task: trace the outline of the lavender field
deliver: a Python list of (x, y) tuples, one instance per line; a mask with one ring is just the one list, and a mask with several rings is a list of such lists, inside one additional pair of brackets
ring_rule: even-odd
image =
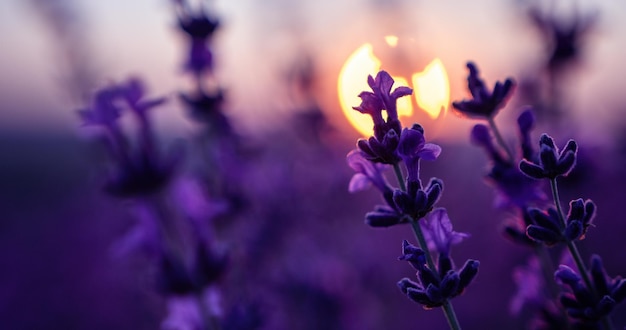
[(626, 6), (608, 1), (492, 1), (427, 3), (396, 0), (332, 2), (174, 0), (89, 3), (73, 0), (3, 1), (0, 10), (0, 180), (0, 329), (204, 329), (208, 330), (297, 329), (622, 329), (626, 327), (626, 229), (621, 212), (626, 195), (626, 145), (624, 39)]

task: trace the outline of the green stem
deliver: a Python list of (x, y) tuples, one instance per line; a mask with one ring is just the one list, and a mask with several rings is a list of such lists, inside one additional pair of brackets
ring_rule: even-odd
[(398, 163), (397, 163), (393, 166), (396, 177), (401, 190), (404, 191), (406, 191), (406, 186), (404, 178), (402, 172)]
[(513, 163), (514, 159), (515, 159), (510, 149), (504, 140), (497, 127), (495, 121), (493, 117), (488, 117), (488, 121), (489, 125), (493, 132), (499, 144), (505, 151), (508, 157), (509, 162)]
[[(567, 246), (569, 251), (586, 286), (596, 301), (599, 298), (598, 294), (592, 283), (585, 265), (578, 249), (574, 241), (567, 240)], [(554, 201), (560, 221), (561, 228), (565, 230), (566, 226), (565, 217), (561, 207), (560, 199), (556, 179), (557, 178), (550, 179), (550, 183)], [(605, 330), (609, 330), (613, 329), (609, 316), (603, 317), (601, 321)]]

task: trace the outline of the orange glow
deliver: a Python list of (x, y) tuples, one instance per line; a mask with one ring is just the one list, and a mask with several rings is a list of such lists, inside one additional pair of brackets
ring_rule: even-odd
[[(374, 54), (373, 44), (367, 43), (360, 47), (348, 57), (340, 71), (338, 79), (338, 93), (340, 105), (344, 114), (352, 126), (363, 136), (371, 136), (373, 132), (373, 124), (370, 116), (360, 113), (351, 107), (360, 105), (361, 99), (357, 96), (363, 91), (370, 91), (367, 81), (368, 74), (374, 76), (381, 69), (382, 63)], [(414, 117), (414, 109), (415, 105), (432, 120), (437, 119), (445, 113), (449, 102), (449, 95), (450, 91), (448, 77), (442, 62), (438, 59), (434, 59), (422, 72), (409, 73), (405, 76), (411, 76), (412, 87), (407, 79), (400, 75), (395, 75), (389, 71), (395, 81), (393, 88), (400, 86), (408, 86), (414, 88), (415, 104), (410, 97), (399, 98), (397, 103), (398, 115), (402, 122), (402, 117)], [(385, 41), (391, 47), (396, 47), (398, 40), (396, 36), (386, 36)]]
[(437, 58), (427, 65), (423, 72), (417, 73), (412, 76), (414, 94), (418, 107), (424, 110), (432, 119), (436, 119), (447, 107), (450, 101), (450, 90), (448, 77), (443, 64), (440, 59)]

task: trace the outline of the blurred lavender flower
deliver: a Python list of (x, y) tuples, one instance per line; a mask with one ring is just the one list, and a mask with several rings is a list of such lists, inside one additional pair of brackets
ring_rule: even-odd
[(479, 71), (474, 63), (468, 61), (467, 66), (469, 70), (468, 83), (468, 87), (473, 99), (452, 103), (453, 107), (461, 114), (471, 118), (493, 118), (501, 108), (505, 105), (513, 90), (515, 84), (512, 79), (508, 78), (504, 83), (497, 81), (492, 92), (488, 91), (484, 82), (479, 77)]
[(468, 259), (460, 271), (454, 270), (451, 259), (446, 255), (440, 253), (438, 269), (431, 269), (426, 263), (425, 251), (409, 243), (405, 240), (403, 243), (403, 255), (398, 259), (407, 261), (417, 270), (418, 282), (415, 282), (407, 278), (403, 278), (397, 284), (401, 291), (405, 294), (412, 300), (422, 305), (426, 309), (443, 306), (446, 301), (461, 294), (478, 273), (479, 261)]
[(173, 0), (177, 8), (179, 28), (187, 35), (190, 40), (190, 44), (188, 53), (188, 57), (185, 68), (198, 76), (205, 72), (210, 72), (213, 68), (213, 54), (209, 44), (213, 36), (219, 25), (218, 21), (210, 16), (203, 5), (196, 11), (192, 10), (186, 0)]
[[(79, 110), (78, 112), (85, 125), (99, 126), (105, 129), (107, 147), (111, 154), (114, 167), (111, 175), (105, 184), (105, 189), (110, 193), (117, 196), (127, 197), (151, 194), (162, 189), (171, 179), (182, 156), (180, 149), (174, 149), (165, 157), (159, 156), (147, 111), (163, 103), (164, 98), (144, 100), (144, 89), (141, 81), (133, 77), (127, 82), (109, 86), (95, 93), (91, 108)], [(133, 112), (139, 125), (138, 140), (136, 148), (131, 147), (130, 140), (122, 131), (118, 124), (118, 120), (125, 109)]]
[[(488, 126), (478, 124), (472, 129), (471, 136), (472, 143), (481, 147), (485, 150), (493, 165), (486, 177), (489, 184), (493, 185), (497, 192), (494, 202), (495, 206), (499, 208), (517, 207), (524, 210), (528, 205), (533, 205), (544, 202), (547, 199), (541, 183), (526, 176), (511, 162), (502, 155), (501, 149), (497, 147)], [(532, 147), (528, 142), (530, 131), (534, 125), (534, 117), (530, 108), (522, 112), (518, 118), (518, 126), (521, 143), (522, 156), (533, 160), (537, 157)]]
[(545, 294), (545, 282), (542, 273), (541, 265), (537, 257), (533, 256), (528, 261), (526, 265), (516, 267), (513, 272), (513, 279), (517, 287), (517, 292), (510, 302), (509, 309), (510, 313), (514, 315), (519, 315), (525, 305), (536, 306), (540, 306), (545, 303), (547, 298)]
[(572, 18), (567, 23), (562, 19), (557, 18), (556, 15), (543, 12), (538, 8), (534, 7), (529, 10), (528, 15), (532, 22), (536, 27), (542, 33), (548, 48), (549, 56), (547, 62), (547, 66), (550, 71), (558, 71), (563, 67), (579, 59), (584, 41), (597, 22), (597, 13), (589, 13), (585, 16), (576, 16)]
[(469, 234), (457, 232), (453, 230), (451, 221), (445, 208), (436, 208), (425, 217), (420, 223), (424, 233), (425, 238), (428, 243), (429, 250), (438, 252), (438, 254), (448, 256), (450, 253), (451, 246), (461, 243), (465, 238), (469, 237)]
[(520, 162), (519, 167), (522, 172), (528, 176), (535, 179), (540, 179), (545, 178), (554, 179), (559, 176), (566, 176), (574, 167), (576, 161), (577, 143), (573, 140), (569, 140), (563, 150), (559, 150), (555, 145), (554, 140), (548, 134), (542, 134), (540, 141), (540, 162), (533, 162), (525, 159)]
[[(368, 83), (373, 92), (365, 91), (358, 95), (362, 100), (361, 105), (353, 108), (362, 113), (371, 115), (374, 125), (374, 135), (367, 140), (363, 139), (358, 140), (357, 145), (359, 149), (363, 152), (364, 157), (374, 162), (389, 164), (397, 164), (400, 160), (396, 150), (400, 141), (401, 125), (397, 113), (396, 102), (399, 97), (411, 95), (413, 90), (404, 86), (398, 87), (392, 92), (391, 90), (394, 83), (393, 78), (385, 71), (379, 71), (375, 78), (368, 76)], [(387, 113), (386, 121), (383, 117), (382, 112), (384, 109)]]
[(589, 273), (593, 282), (593, 288), (585, 287), (582, 282), (581, 276), (568, 266), (560, 265), (559, 269), (555, 272), (555, 278), (560, 281), (570, 289), (570, 291), (561, 295), (560, 299), (561, 303), (566, 309), (569, 316), (584, 323), (596, 323), (605, 316), (609, 315), (616, 305), (622, 302), (626, 296), (626, 280), (620, 277), (612, 278), (608, 277), (599, 256), (593, 255), (591, 258), (591, 266)]

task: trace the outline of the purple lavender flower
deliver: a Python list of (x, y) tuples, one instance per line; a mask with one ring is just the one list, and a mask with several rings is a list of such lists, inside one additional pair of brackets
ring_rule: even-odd
[(542, 274), (541, 265), (537, 257), (533, 256), (528, 261), (527, 265), (516, 267), (513, 272), (513, 279), (517, 286), (517, 292), (510, 302), (509, 310), (512, 315), (519, 315), (524, 305), (539, 306), (543, 305), (546, 301), (546, 297), (544, 293), (545, 289), (545, 282)]
[(529, 11), (529, 17), (535, 25), (544, 35), (550, 51), (550, 55), (547, 64), (549, 70), (554, 71), (558, 70), (566, 65), (576, 61), (580, 55), (581, 44), (597, 22), (597, 16), (594, 12), (583, 17), (574, 17), (570, 22), (566, 22), (551, 15), (545, 13), (541, 13), (538, 8), (534, 8)]
[(402, 213), (409, 216), (415, 220), (421, 219), (431, 211), (440, 198), (443, 190), (443, 181), (433, 177), (425, 189), (410, 189), (405, 192), (397, 188), (393, 193), (393, 202), (397, 209)]
[(78, 113), (85, 125), (98, 125), (106, 127), (110, 129), (117, 126), (117, 121), (122, 111), (122, 107), (118, 102), (120, 94), (119, 86), (111, 85), (97, 91), (93, 98), (91, 107), (86, 109), (79, 110)]
[(560, 151), (555, 145), (554, 140), (548, 134), (542, 134), (540, 141), (540, 161), (537, 163), (525, 159), (520, 162), (519, 167), (522, 172), (528, 176), (535, 179), (541, 179), (545, 178), (554, 179), (559, 176), (567, 176), (574, 166), (576, 162), (577, 143), (573, 140), (569, 140), (564, 149)]
[(398, 154), (405, 164), (407, 168), (407, 186), (415, 185), (422, 186), (419, 182), (419, 164), (421, 159), (430, 160), (436, 160), (441, 152), (441, 147), (435, 144), (425, 142), (424, 131), (420, 125), (416, 124), (410, 129), (403, 129), (400, 138), (399, 144), (397, 150)]
[(188, 59), (185, 65), (185, 68), (199, 76), (206, 71), (211, 71), (213, 68), (213, 55), (209, 43), (213, 36), (219, 25), (218, 21), (208, 15), (204, 7), (201, 7), (197, 12), (193, 12), (186, 1), (175, 1), (178, 6), (178, 22), (179, 28), (190, 38), (190, 46), (188, 54)]
[(388, 193), (391, 189), (382, 173), (388, 166), (386, 165), (374, 163), (364, 158), (361, 152), (357, 150), (353, 150), (347, 154), (347, 159), (348, 165), (356, 172), (350, 181), (349, 186), (349, 191), (354, 192), (361, 191), (369, 188), (372, 184), (383, 193)]
[(425, 217), (420, 222), (425, 238), (428, 243), (428, 250), (435, 251), (441, 255), (449, 255), (451, 246), (458, 244), (468, 237), (469, 237), (469, 234), (454, 231), (446, 209), (444, 208), (436, 208)]
[(453, 107), (461, 114), (471, 118), (493, 118), (501, 108), (505, 105), (513, 90), (515, 84), (512, 79), (508, 78), (504, 83), (496, 82), (493, 91), (489, 92), (486, 87), (484, 82), (479, 77), (479, 71), (474, 63), (468, 61), (467, 66), (469, 70), (468, 81), (468, 87), (473, 99), (452, 103)]
[[(486, 177), (488, 182), (496, 189), (497, 193), (494, 203), (496, 207), (500, 208), (517, 207), (523, 209), (527, 206), (542, 202), (546, 200), (546, 196), (540, 183), (526, 176), (515, 166), (504, 157), (494, 143), (493, 138), (487, 126), (480, 124), (476, 124), (472, 130), (471, 135), (471, 141), (476, 145), (483, 147), (493, 164), (492, 168)], [(521, 135), (527, 135), (532, 126), (532, 114), (529, 112), (524, 112), (519, 116), (518, 121)], [(522, 144), (522, 149), (524, 154), (528, 154), (532, 153), (532, 148), (526, 147)]]
[(558, 270), (555, 273), (555, 278), (560, 281), (570, 289), (570, 291), (561, 295), (560, 300), (561, 304), (565, 307), (569, 316), (584, 323), (596, 323), (605, 316), (609, 315), (616, 305), (622, 302), (626, 297), (626, 280), (620, 277), (612, 278), (608, 277), (602, 263), (601, 258), (597, 255), (591, 256), (591, 267), (589, 271), (592, 281), (593, 288), (585, 287), (582, 282), (581, 276), (568, 266), (560, 265)]
[[(133, 196), (149, 194), (158, 191), (168, 183), (173, 175), (181, 157), (181, 150), (175, 150), (162, 159), (155, 148), (155, 140), (151, 127), (151, 123), (146, 111), (165, 102), (163, 98), (147, 100), (143, 99), (144, 89), (142, 83), (137, 79), (130, 79), (128, 82), (109, 86), (97, 92), (94, 99), (92, 108), (78, 111), (86, 125), (95, 125), (103, 127), (107, 134), (107, 146), (111, 153), (114, 166), (113, 170), (105, 185), (105, 190), (116, 196)], [(129, 110), (134, 113), (139, 123), (138, 142), (136, 148), (131, 148), (128, 137), (121, 131), (117, 122), (123, 111)]]
[(419, 248), (409, 243), (405, 240), (403, 243), (403, 255), (398, 259), (408, 261), (417, 271), (418, 283), (406, 278), (401, 279), (397, 284), (401, 291), (410, 299), (422, 305), (425, 309), (429, 309), (442, 306), (447, 301), (461, 294), (476, 276), (478, 272), (479, 262), (475, 260), (467, 260), (463, 267), (458, 272), (452, 268), (452, 263), (450, 257), (443, 255), (439, 255), (439, 264), (438, 269), (431, 269), (426, 263), (425, 252)]
[(548, 245), (552, 245), (558, 242), (564, 242), (584, 239), (587, 230), (595, 214), (596, 206), (591, 200), (584, 201), (581, 199), (570, 201), (570, 208), (564, 229), (560, 222), (559, 216), (556, 210), (552, 207), (546, 212), (536, 209), (530, 209), (529, 214), (535, 224), (528, 225), (527, 232), (528, 237), (536, 241), (544, 243)]
[[(365, 157), (372, 161), (387, 164), (397, 164), (400, 160), (396, 150), (399, 142), (399, 136), (401, 132), (401, 124), (398, 118), (396, 102), (399, 97), (411, 95), (413, 90), (404, 86), (398, 87), (392, 92), (391, 90), (394, 83), (393, 79), (386, 71), (380, 71), (375, 78), (368, 76), (368, 83), (373, 92), (363, 91), (359, 96), (362, 100), (361, 105), (353, 108), (361, 113), (370, 114), (374, 123), (374, 135), (368, 139), (360, 139), (357, 143), (358, 148), (363, 152)], [(383, 118), (382, 112), (384, 109), (387, 113), (386, 119)]]

